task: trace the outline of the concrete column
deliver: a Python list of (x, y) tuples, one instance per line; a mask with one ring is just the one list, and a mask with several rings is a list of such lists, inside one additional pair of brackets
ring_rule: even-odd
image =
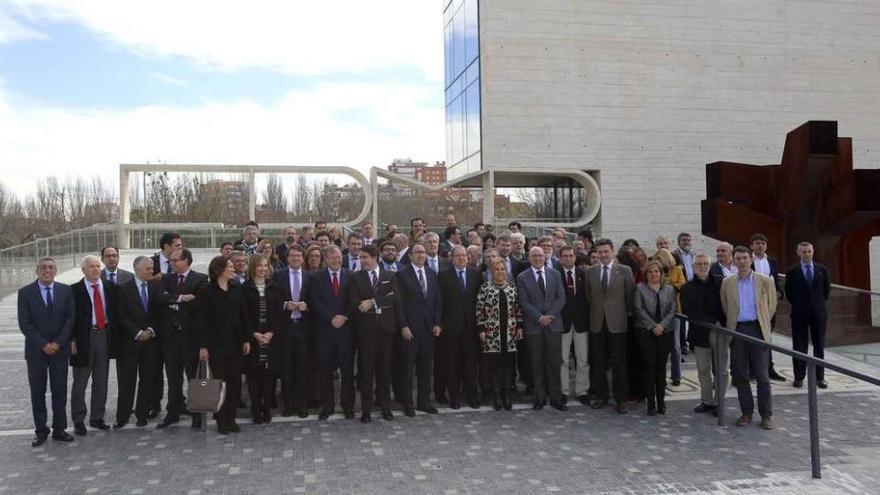
[(483, 194), (482, 209), (482, 223), (492, 223), (495, 217), (494, 198), (495, 194), (494, 175), (494, 171), (490, 169), (487, 173), (482, 176), (482, 190)]
[(249, 200), (249, 220), (256, 220), (256, 207), (257, 199), (255, 177), (255, 173), (252, 169), (248, 174), (249, 179), (250, 183)]
[(130, 236), (125, 226), (130, 222), (129, 181), (129, 171), (120, 166), (119, 175), (119, 208), (117, 222), (117, 243), (120, 249), (130, 249)]
[(376, 168), (372, 166), (370, 173), (370, 187), (372, 198), (370, 207), (371, 211), (370, 217), (373, 225), (374, 231), (377, 236), (380, 231), (378, 221), (378, 208), (377, 206), (379, 198), (378, 191), (378, 177)]

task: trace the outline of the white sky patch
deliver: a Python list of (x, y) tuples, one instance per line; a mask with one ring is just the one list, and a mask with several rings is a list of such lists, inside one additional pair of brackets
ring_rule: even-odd
[[(365, 172), (372, 166), (385, 166), (395, 157), (407, 157), (428, 161), (443, 160), (445, 153), (444, 111), (434, 103), (436, 95), (423, 88), (387, 83), (332, 83), (290, 92), (276, 104), (267, 106), (249, 101), (225, 102), (206, 102), (196, 107), (145, 106), (124, 110), (113, 110), (39, 107), (17, 108), (0, 85), (0, 168), (3, 172), (2, 182), (20, 193), (33, 191), (35, 177), (45, 175), (101, 175), (116, 183), (119, 163), (157, 163), (238, 164), (341, 165), (354, 167)], [(354, 108), (368, 117), (364, 122), (341, 121), (335, 116)]]

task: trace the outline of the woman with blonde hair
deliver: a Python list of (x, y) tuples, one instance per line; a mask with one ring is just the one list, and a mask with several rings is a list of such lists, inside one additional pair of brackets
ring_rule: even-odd
[(276, 252), (275, 246), (271, 240), (266, 239), (259, 242), (256, 252), (266, 256), (273, 271), (276, 271), (284, 268), (284, 264), (280, 260)]
[(335, 225), (329, 228), (328, 233), (331, 243), (335, 244), (338, 247), (342, 248), (342, 234), (341, 229)]
[(646, 264), (644, 281), (638, 284), (633, 294), (634, 317), (639, 351), (642, 367), (642, 385), (647, 397), (647, 415), (665, 414), (666, 362), (673, 344), (673, 336), (672, 327), (675, 321), (676, 292), (663, 278), (663, 268), (660, 262), (653, 260)]
[[(681, 289), (687, 281), (682, 267), (676, 264), (675, 259), (671, 252), (665, 248), (660, 248), (654, 255), (653, 259), (659, 262), (662, 266), (664, 282), (673, 288), (676, 294), (676, 311), (681, 313), (681, 305), (679, 296)], [(673, 331), (675, 340), (674, 345), (674, 350), (671, 361), (671, 377), (673, 386), (680, 386), (681, 374), (682, 353), (680, 333), (681, 331), (681, 321), (675, 318)]]

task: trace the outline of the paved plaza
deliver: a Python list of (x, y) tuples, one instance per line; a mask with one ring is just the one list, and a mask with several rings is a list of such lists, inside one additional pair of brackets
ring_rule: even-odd
[[(820, 393), (823, 480), (811, 479), (806, 393), (790, 387), (791, 370), (789, 360), (777, 357), (777, 366), (790, 382), (774, 386), (774, 417), (777, 427), (772, 431), (731, 426), (737, 415), (734, 390), (728, 391), (728, 427), (718, 427), (713, 417), (690, 412), (698, 401), (696, 375), (691, 355), (685, 366), (682, 386), (670, 389), (667, 416), (647, 417), (641, 407), (633, 406), (628, 415), (617, 415), (611, 408), (595, 411), (571, 402), (569, 412), (533, 411), (524, 403), (511, 412), (465, 409), (407, 418), (398, 413), (390, 423), (375, 417), (371, 425), (336, 417), (327, 422), (278, 417), (270, 425), (254, 425), (243, 419), (241, 433), (222, 437), (211, 427), (206, 434), (181, 426), (157, 431), (155, 419), (148, 427), (102, 432), (93, 429), (69, 445), (52, 441), (39, 448), (31, 448), (32, 426), (21, 338), (15, 319), (15, 295), (0, 300), (0, 481), (0, 493), (115, 493), (124, 494), (292, 493), (365, 494), (390, 493), (638, 493), (846, 494), (880, 493), (880, 389), (828, 372), (829, 389)], [(107, 420), (114, 418), (116, 385), (112, 372)], [(59, 277), (63, 282), (77, 279), (75, 270)], [(859, 368), (876, 375), (876, 368)]]

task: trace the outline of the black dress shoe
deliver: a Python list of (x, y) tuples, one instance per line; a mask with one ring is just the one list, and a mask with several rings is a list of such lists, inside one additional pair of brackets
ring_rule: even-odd
[(267, 424), (271, 423), (272, 419), (272, 417), (271, 410), (267, 408), (263, 411), (262, 418), (263, 423)]
[(154, 409), (150, 409), (147, 413), (147, 418), (149, 419), (153, 419), (159, 416), (159, 408), (152, 408)]
[(229, 425), (229, 427), (230, 431), (234, 433), (239, 433), (241, 430), (240, 426), (234, 421)]
[(191, 417), (191, 428), (196, 429), (197, 429), (201, 428), (202, 422), (202, 414), (200, 413), (194, 413)]
[(795, 379), (792, 384), (794, 388), (802, 388), (803, 386), (803, 380), (801, 379)]
[(502, 400), (500, 395), (496, 394), (495, 394), (493, 398), (493, 408), (497, 411), (503, 410), (502, 409)]
[(309, 415), (309, 411), (304, 409), (297, 412), (297, 416), (300, 418), (307, 418)]
[(350, 420), (355, 418), (355, 416), (354, 412), (350, 412), (350, 411), (348, 412), (344, 412), (344, 416), (345, 418)]
[(281, 415), (284, 417), (289, 417), (293, 416), (294, 412), (292, 408), (284, 408), (282, 411)]
[(703, 413), (710, 412), (715, 409), (714, 408), (713, 406), (708, 405), (704, 403), (701, 403), (693, 409), (693, 412), (698, 413)]
[[(87, 435), (87, 430), (85, 424), (82, 422), (75, 422), (74, 425), (74, 433), (79, 436), (83, 436)], [(53, 437), (54, 439), (54, 434)]]
[(456, 401), (452, 401), (449, 403), (449, 407), (454, 410), (456, 410), (460, 409), (461, 405), (460, 402)]
[(468, 402), (468, 406), (472, 409), (479, 409), (480, 407), (480, 405), (478, 401), (476, 400), (469, 400)]
[(138, 418), (136, 422), (136, 426), (139, 427), (143, 427), (147, 426), (148, 422), (146, 418)]
[(59, 432), (53, 432), (51, 436), (53, 440), (65, 442), (72, 442), (75, 438), (69, 434), (65, 431), (61, 431)]
[(504, 393), (506, 394), (502, 394), (502, 403), (504, 410), (509, 411), (513, 410), (512, 409), (512, 402), (510, 393)]
[(585, 406), (589, 406), (590, 404), (590, 400), (588, 395), (581, 395), (577, 397), (577, 398), (580, 403)]
[[(179, 419), (180, 418), (166, 415), (163, 419), (157, 426), (157, 428), (164, 428), (179, 422)], [(141, 419), (138, 419), (138, 423), (140, 423)], [(147, 419), (144, 419), (145, 424)]]
[(566, 404), (562, 403), (556, 403), (552, 401), (551, 400), (550, 406), (559, 411), (567, 411), (568, 409)]
[(430, 404), (426, 404), (418, 407), (417, 409), (428, 414), (438, 414), (438, 411), (439, 412), (437, 408)]
[(32, 441), (31, 446), (34, 447), (38, 447), (42, 445), (47, 441), (48, 435), (36, 435)]
[(323, 421), (327, 420), (331, 414), (332, 413), (324, 412), (323, 411), (319, 414), (318, 419), (318, 420)]
[(818, 388), (822, 389), (826, 389), (828, 388), (828, 384), (823, 380), (818, 380), (816, 384)]
[(406, 417), (414, 417), (416, 416), (415, 411), (413, 407), (408, 405), (404, 405), (402, 408), (403, 412)]
[(369, 423), (372, 421), (371, 418), (371, 414), (369, 413), (362, 413), (360, 420), (363, 423)]
[(561, 394), (561, 404), (567, 404), (568, 400), (568, 398), (567, 394)]
[(596, 399), (591, 402), (590, 407), (593, 409), (599, 409), (603, 407), (607, 404), (607, 401), (602, 399)]
[(101, 430), (106, 430), (110, 429), (110, 426), (106, 424), (104, 420), (100, 420), (94, 420), (89, 422), (89, 426)]
[(533, 403), (533, 405), (532, 409), (536, 411), (542, 410), (544, 407), (543, 401), (537, 401)]
[(771, 368), (770, 367), (768, 374), (769, 378), (774, 381), (785, 382), (786, 378), (777, 373), (775, 369)]
[(393, 415), (391, 411), (389, 410), (384, 410), (381, 412), (381, 416), (383, 420), (389, 421), (393, 419)]
[(125, 422), (118, 422), (118, 421), (113, 425), (113, 429), (116, 430), (124, 428), (128, 423), (127, 421)]
[(677, 387), (681, 385), (681, 384), (680, 380), (673, 380), (671, 384), (673, 386)]

